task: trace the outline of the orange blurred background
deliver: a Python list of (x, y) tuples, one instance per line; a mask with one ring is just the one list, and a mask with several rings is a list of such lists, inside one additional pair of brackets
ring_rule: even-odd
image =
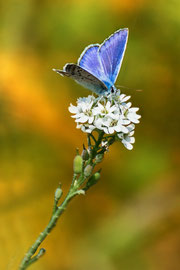
[(1, 220), (0, 241), (0, 269), (17, 269), (24, 254), (48, 222), (52, 208), (54, 192), (60, 181), (65, 194), (70, 184), (72, 176), (72, 163), (76, 147), (82, 148), (82, 142), (86, 143), (86, 135), (75, 128), (75, 124), (68, 111), (69, 103), (75, 104), (77, 97), (87, 96), (90, 92), (69, 79), (60, 77), (51, 68), (62, 68), (66, 62), (76, 62), (84, 47), (93, 43), (100, 43), (117, 29), (127, 27), (130, 31), (128, 45), (117, 84), (129, 87), (121, 91), (132, 96), (133, 105), (140, 107), (141, 122), (136, 128), (136, 142), (133, 150), (129, 151), (120, 143), (114, 144), (103, 161), (101, 181), (84, 196), (78, 197), (70, 204), (58, 223), (55, 229), (42, 245), (47, 250), (47, 254), (30, 268), (36, 270), (88, 270), (92, 269), (115, 270), (180, 270), (179, 160), (179, 122), (178, 118), (179, 108), (179, 63), (180, 39), (179, 35), (180, 23), (180, 2), (176, 0), (145, 0), (110, 0), (99, 1), (91, 0), (45, 1), (25, 0), (7, 0), (1, 3), (0, 18), (0, 58), (1, 62), (0, 83), (0, 215)]

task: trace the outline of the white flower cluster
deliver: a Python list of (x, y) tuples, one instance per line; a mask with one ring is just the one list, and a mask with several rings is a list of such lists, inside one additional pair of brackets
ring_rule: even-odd
[(69, 111), (74, 115), (72, 116), (77, 124), (77, 128), (81, 129), (83, 132), (90, 133), (96, 129), (104, 131), (105, 134), (117, 134), (117, 136), (122, 142), (126, 148), (130, 150), (134, 147), (131, 145), (135, 142), (135, 138), (133, 137), (135, 125), (133, 124), (139, 123), (139, 119), (141, 116), (135, 113), (139, 110), (139, 108), (131, 107), (131, 102), (126, 102), (131, 97), (124, 94), (120, 94), (119, 89), (115, 94), (111, 94), (106, 97), (100, 97), (96, 98), (90, 94), (88, 97), (79, 98), (77, 101), (77, 106), (70, 104)]

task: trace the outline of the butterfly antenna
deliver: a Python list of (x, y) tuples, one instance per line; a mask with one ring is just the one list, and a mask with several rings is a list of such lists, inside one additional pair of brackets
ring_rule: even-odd
[(139, 92), (142, 92), (144, 90), (142, 89), (135, 89), (124, 86), (121, 85), (117, 85), (117, 87), (126, 89), (135, 91)]

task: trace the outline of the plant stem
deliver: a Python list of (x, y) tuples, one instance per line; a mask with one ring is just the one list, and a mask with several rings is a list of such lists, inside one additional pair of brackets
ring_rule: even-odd
[(99, 132), (99, 136), (91, 152), (90, 161), (91, 163), (92, 161), (95, 157), (97, 153), (98, 149), (99, 146), (103, 138), (104, 134), (103, 130), (102, 132)]
[(55, 226), (57, 222), (58, 218), (59, 218), (66, 208), (71, 199), (77, 195), (78, 195), (77, 190), (78, 190), (78, 186), (71, 188), (68, 194), (61, 205), (57, 207), (57, 210), (53, 213), (49, 222), (44, 231), (40, 233), (38, 237), (34, 243), (30, 248), (26, 254), (20, 265), (19, 270), (23, 270), (25, 269), (31, 264), (36, 261), (33, 256), (37, 250), (40, 245), (47, 236), (52, 230)]
[[(35, 255), (36, 252), (38, 248), (55, 226), (59, 218), (66, 208), (69, 202), (76, 196), (82, 194), (84, 194), (84, 190), (80, 189), (84, 183), (87, 179), (88, 178), (84, 176), (84, 170), (85, 166), (84, 161), (82, 171), (80, 175), (74, 174), (71, 185), (69, 191), (64, 200), (59, 207), (58, 205), (57, 207), (58, 202), (59, 201), (55, 199), (53, 208), (52, 215), (48, 224), (44, 230), (40, 233), (38, 237), (33, 244), (29, 249), (25, 255), (19, 267), (19, 270), (24, 270), (28, 268), (31, 264), (35, 262), (45, 253), (45, 249), (41, 248), (37, 254)], [(95, 143), (96, 144), (92, 145), (91, 144), (90, 136), (88, 136), (88, 146), (89, 146), (91, 150), (89, 160), (87, 160), (86, 165), (87, 166), (88, 164), (92, 164), (93, 168), (94, 168), (96, 164), (92, 162), (94, 161), (93, 160), (96, 156), (99, 149), (99, 145), (100, 145), (104, 135), (104, 132), (100, 132), (99, 135), (98, 139), (94, 141)]]

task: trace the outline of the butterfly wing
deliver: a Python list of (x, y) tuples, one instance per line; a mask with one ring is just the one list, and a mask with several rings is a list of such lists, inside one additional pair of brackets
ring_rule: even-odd
[(60, 70), (54, 69), (54, 71), (55, 71), (60, 74), (60, 75), (69, 77), (73, 79), (79, 84), (89, 89), (99, 95), (103, 95), (108, 90), (105, 84), (100, 80), (92, 74), (90, 73), (86, 70), (79, 66), (75, 64), (66, 64), (63, 69), (64, 70)]
[(127, 43), (128, 37), (128, 29), (120, 29), (113, 34), (103, 42), (100, 46), (98, 50), (100, 61), (103, 67), (104, 72), (106, 77), (108, 77), (112, 84), (113, 86), (115, 82), (119, 73), (124, 55)]
[(122, 62), (126, 47), (128, 36), (128, 29), (120, 29), (113, 34), (108, 38), (100, 45), (99, 44), (91, 45), (85, 48), (78, 61), (78, 65), (92, 74), (100, 80), (107, 86), (108, 90), (113, 86), (117, 78)]
[(85, 48), (80, 57), (78, 60), (78, 65), (93, 75), (101, 81), (109, 88), (111, 83), (106, 75), (105, 76), (104, 70), (99, 57), (98, 52), (100, 45), (98, 44), (94, 44), (96, 45), (89, 45), (89, 46)]
[(110, 92), (112, 87), (113, 87), (118, 75), (122, 62), (126, 47), (128, 36), (128, 29), (120, 29), (113, 34), (100, 45), (98, 44), (94, 44), (86, 47), (78, 60), (78, 64), (66, 64), (62, 70), (54, 70), (64, 76), (69, 77), (73, 79), (78, 83), (86, 88), (87, 88), (99, 95), (104, 95)]

